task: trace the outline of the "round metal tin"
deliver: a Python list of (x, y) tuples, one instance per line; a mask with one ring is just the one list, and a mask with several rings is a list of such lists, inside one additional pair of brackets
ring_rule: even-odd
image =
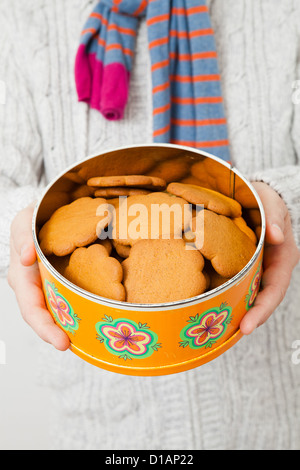
[[(265, 231), (265, 217), (262, 204), (253, 186), (231, 165), (208, 153), (187, 147), (169, 144), (152, 144), (121, 147), (85, 159), (69, 168), (48, 185), (34, 211), (32, 229), (47, 308), (56, 322), (70, 338), (70, 349), (81, 358), (94, 365), (110, 371), (131, 375), (163, 375), (181, 372), (201, 365), (216, 358), (235, 344), (242, 336), (239, 327), (242, 318), (252, 306), (258, 292), (262, 270), (262, 262)], [(179, 157), (187, 159), (191, 170), (195, 163), (206, 161), (207, 170), (203, 170), (203, 179), (206, 185), (238, 200), (243, 205), (243, 215), (254, 210), (258, 216), (260, 233), (257, 248), (251, 260), (238, 274), (221, 286), (195, 297), (176, 302), (160, 304), (136, 304), (115, 301), (92, 294), (71, 283), (58, 272), (42, 252), (38, 240), (38, 230), (57, 208), (70, 202), (70, 194), (83, 185), (89, 177), (105, 175), (139, 174), (165, 160)], [(191, 171), (184, 178), (193, 177)], [(208, 328), (213, 321), (214, 329)], [(199, 331), (207, 333), (200, 337)]]

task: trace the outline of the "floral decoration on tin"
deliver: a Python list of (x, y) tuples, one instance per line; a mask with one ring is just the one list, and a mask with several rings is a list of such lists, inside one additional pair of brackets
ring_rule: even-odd
[(189, 325), (185, 326), (180, 333), (180, 336), (182, 340), (179, 344), (179, 346), (184, 348), (188, 346), (193, 349), (202, 348), (211, 348), (222, 336), (225, 332), (232, 319), (231, 313), (233, 309), (223, 302), (220, 307), (217, 307), (207, 310), (201, 314), (198, 313), (194, 316), (190, 316), (188, 321)]
[(147, 323), (137, 323), (131, 320), (120, 318), (115, 320), (110, 316), (105, 315), (104, 319), (96, 324), (97, 338), (101, 343), (103, 343), (108, 351), (122, 359), (126, 360), (135, 358), (142, 359), (150, 356), (161, 347), (161, 344), (157, 342), (158, 338), (157, 334), (151, 330)]
[(261, 278), (262, 271), (261, 270), (261, 265), (262, 263), (260, 262), (256, 272), (251, 282), (248, 293), (245, 298), (246, 305), (246, 309), (247, 311), (253, 306), (254, 302), (259, 290)]
[(57, 322), (65, 330), (73, 334), (75, 333), (79, 326), (80, 319), (74, 312), (72, 307), (62, 294), (59, 293), (54, 283), (50, 283), (47, 279), (45, 282), (45, 287), (47, 299), (51, 310)]

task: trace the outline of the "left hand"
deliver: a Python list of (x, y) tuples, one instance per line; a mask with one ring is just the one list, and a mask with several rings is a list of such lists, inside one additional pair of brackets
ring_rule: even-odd
[(247, 313), (242, 320), (240, 326), (241, 332), (246, 335), (252, 333), (254, 329), (266, 322), (266, 321), (282, 301), (284, 298), (288, 288), (293, 270), (300, 260), (300, 253), (296, 245), (293, 234), (290, 216), (287, 207), (281, 197), (270, 186), (265, 183), (259, 182), (252, 183), (260, 198), (265, 211), (266, 221), (266, 227), (265, 244), (263, 262), (263, 273), (261, 283), (261, 289), (255, 301), (254, 305)]

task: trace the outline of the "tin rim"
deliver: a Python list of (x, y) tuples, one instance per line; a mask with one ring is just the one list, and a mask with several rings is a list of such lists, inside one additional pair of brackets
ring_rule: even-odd
[[(157, 143), (150, 143), (148, 144), (140, 144), (128, 145), (105, 150), (104, 152), (93, 155), (83, 159), (70, 166), (63, 171), (53, 180), (47, 185), (35, 207), (32, 220), (32, 232), (35, 248), (40, 259), (55, 278), (65, 285), (72, 291), (87, 299), (100, 304), (125, 310), (148, 310), (155, 311), (176, 309), (189, 305), (194, 305), (216, 296), (221, 292), (224, 292), (235, 284), (245, 276), (260, 254), (263, 247), (266, 227), (266, 222), (264, 210), (262, 203), (255, 189), (249, 181), (233, 166), (229, 163), (207, 152), (190, 147), (175, 144)], [(140, 147), (158, 147), (173, 148), (195, 153), (212, 159), (226, 167), (243, 180), (254, 195), (260, 211), (261, 219), (261, 233), (256, 250), (252, 257), (242, 270), (224, 284), (197, 296), (172, 302), (147, 304), (137, 303), (132, 303), (105, 298), (89, 292), (72, 283), (55, 270), (42, 251), (37, 238), (36, 227), (37, 214), (42, 201), (49, 190), (60, 178), (77, 166), (99, 156), (104, 155), (110, 152), (113, 152)]]

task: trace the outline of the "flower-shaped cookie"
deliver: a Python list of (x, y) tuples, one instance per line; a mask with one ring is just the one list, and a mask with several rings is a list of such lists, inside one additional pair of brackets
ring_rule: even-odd
[(102, 245), (98, 244), (94, 244), (87, 247), (77, 248), (70, 257), (69, 263), (65, 270), (65, 277), (79, 287), (99, 296), (120, 301), (125, 301), (125, 290), (122, 283), (123, 275), (122, 267), (118, 260), (108, 255), (108, 250)]
[(108, 209), (107, 200), (100, 198), (83, 197), (76, 200), (69, 204), (63, 206), (56, 210), (47, 222), (44, 224), (39, 233), (39, 240), (41, 249), (46, 256), (54, 254), (58, 256), (64, 256), (70, 254), (78, 247), (85, 246), (96, 241), (103, 229), (110, 223), (112, 216)]
[(206, 188), (194, 185), (174, 182), (168, 185), (167, 189), (169, 193), (179, 196), (191, 203), (197, 205), (203, 205), (205, 208), (220, 214), (231, 217), (240, 217), (242, 213), (241, 205), (233, 199), (226, 196), (219, 192)]
[(201, 254), (196, 250), (187, 250), (185, 242), (181, 239), (173, 240), (141, 240), (135, 243), (130, 251), (129, 257), (122, 262), (122, 266), (124, 271), (124, 284), (126, 291), (126, 301), (134, 303), (162, 303), (176, 301), (199, 295), (205, 291), (207, 283), (206, 278), (202, 272), (204, 265), (204, 260)]
[(203, 256), (211, 261), (212, 266), (218, 274), (225, 278), (230, 278), (236, 275), (248, 263), (255, 252), (256, 246), (254, 242), (227, 216), (219, 215), (212, 211), (204, 209), (192, 220), (192, 230), (196, 235), (194, 243)]

